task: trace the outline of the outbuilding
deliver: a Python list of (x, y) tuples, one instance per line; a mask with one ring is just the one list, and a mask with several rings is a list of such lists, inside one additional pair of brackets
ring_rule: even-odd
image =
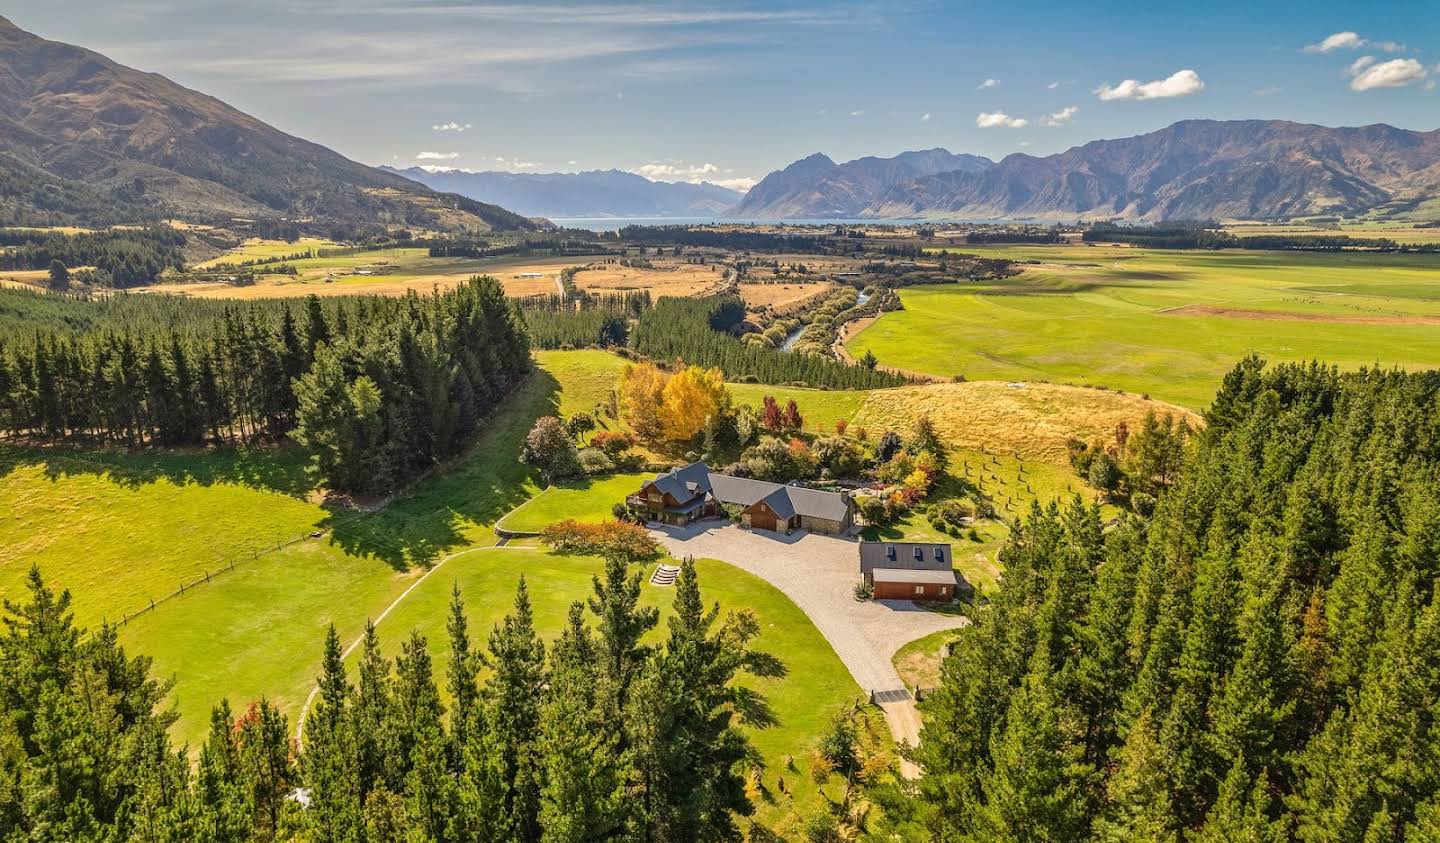
[(954, 570), (896, 569), (876, 568), (870, 574), (874, 589), (874, 598), (882, 599), (922, 601), (950, 601), (956, 596), (957, 580)]

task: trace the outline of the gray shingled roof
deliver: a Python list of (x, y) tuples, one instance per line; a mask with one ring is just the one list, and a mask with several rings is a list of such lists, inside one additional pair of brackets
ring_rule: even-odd
[(653, 482), (661, 492), (672, 495), (678, 502), (683, 503), (696, 495), (710, 491), (710, 471), (701, 461), (686, 466), (668, 471), (657, 475)]
[[(950, 544), (870, 541), (862, 541), (859, 545), (860, 570), (862, 574), (871, 573), (879, 569), (893, 569), (950, 571), (954, 562)], [(922, 555), (917, 559), (914, 551), (918, 549)]]
[(848, 501), (843, 494), (726, 475), (712, 471), (701, 461), (656, 476), (654, 482), (657, 487), (683, 502), (694, 495), (710, 492), (721, 502), (748, 507), (762, 500), (782, 518), (787, 519), (796, 514), (833, 521), (843, 521), (848, 511)]

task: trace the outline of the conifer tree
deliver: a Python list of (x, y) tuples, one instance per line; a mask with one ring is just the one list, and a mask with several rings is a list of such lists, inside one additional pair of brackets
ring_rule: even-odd
[(493, 674), (485, 689), (485, 717), (495, 760), (500, 776), (502, 814), (507, 838), (527, 843), (539, 840), (541, 835), (538, 820), (543, 782), (543, 765), (539, 750), (540, 705), (545, 681), (544, 647), (534, 629), (532, 612), (525, 580), (522, 575), (517, 588), (513, 610), (492, 631), (489, 641)]

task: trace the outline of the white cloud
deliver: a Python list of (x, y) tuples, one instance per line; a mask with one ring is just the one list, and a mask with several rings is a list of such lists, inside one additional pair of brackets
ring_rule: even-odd
[(710, 180), (710, 183), (722, 187), (741, 192), (746, 192), (756, 184), (759, 180), (749, 177), (735, 177), (737, 178), (718, 179)]
[(706, 182), (735, 190), (744, 191), (754, 186), (758, 179), (743, 176), (723, 178), (714, 177), (720, 173), (732, 173), (734, 169), (728, 168), (723, 169), (710, 162), (695, 164), (679, 161), (656, 161), (644, 164), (634, 168), (629, 171), (654, 181), (698, 183)]
[(512, 171), (534, 169), (543, 166), (543, 162), (531, 162), (518, 159), (507, 159), (502, 156), (496, 156), (494, 160), (505, 169)]
[(1193, 69), (1181, 69), (1167, 78), (1143, 83), (1133, 79), (1127, 79), (1115, 86), (1103, 85), (1093, 91), (1100, 100), (1132, 99), (1138, 100), (1181, 97), (1196, 94), (1204, 89), (1205, 84)]
[(1022, 118), (1012, 117), (1001, 111), (983, 112), (977, 115), (976, 124), (978, 128), (1022, 128), (1028, 125), (1028, 121)]
[(432, 125), (433, 131), (461, 133), (468, 130), (472, 127), (470, 123), (461, 124), (454, 121)]
[(925, 112), (927, 113), (922, 114), (920, 118), (921, 122), (929, 122), (932, 116), (930, 112)]
[(854, 110), (849, 113), (851, 117), (860, 117), (865, 113), (864, 110)]
[(1275, 85), (1270, 85), (1252, 91), (1255, 96), (1264, 97), (1275, 96), (1284, 92), (1282, 87)]
[(1053, 81), (1047, 85), (1047, 89), (1053, 90), (1057, 89), (1061, 83), (1058, 81)]
[(1077, 106), (1069, 106), (1048, 115), (1042, 119), (1042, 125), (1049, 127), (1057, 127), (1065, 125), (1072, 121), (1079, 110)]
[(422, 151), (415, 156), (415, 160), (420, 160), (424, 161), (431, 160), (452, 160), (460, 158), (460, 154), (456, 152), (446, 152)]
[(1350, 87), (1356, 91), (1363, 91), (1379, 88), (1391, 88), (1400, 87), (1424, 81), (1428, 75), (1428, 70), (1415, 59), (1395, 59), (1378, 63), (1371, 57), (1365, 56), (1353, 63), (1347, 72), (1352, 76)]
[(1385, 52), (1400, 52), (1405, 49), (1403, 44), (1391, 41), (1384, 41), (1376, 42), (1362, 37), (1352, 31), (1344, 31), (1331, 34), (1319, 42), (1304, 47), (1302, 51), (1308, 53), (1328, 53), (1340, 50), (1351, 50), (1369, 46)]
[(1030, 140), (1020, 141), (1019, 146), (1022, 148), (1027, 148), (1032, 144)]
[(987, 78), (977, 86), (977, 90), (984, 90), (993, 88), (999, 85), (999, 80), (992, 78)]
[(578, 161), (573, 159), (568, 161), (568, 165), (571, 166), (576, 166), (578, 163)]

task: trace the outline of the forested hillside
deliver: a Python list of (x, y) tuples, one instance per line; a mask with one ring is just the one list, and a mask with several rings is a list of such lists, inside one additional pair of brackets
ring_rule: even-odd
[(486, 277), (428, 297), (353, 297), (323, 303), (312, 295), (298, 311), (280, 299), (241, 305), (156, 296), (115, 296), (94, 301), (15, 291), (0, 291), (0, 433), (40, 441), (72, 440), (113, 445), (196, 445), (293, 437), (311, 449), (320, 479), (334, 490), (377, 493), (393, 490), (463, 447), (480, 423), (530, 368), (529, 347), (523, 328), (497, 282)]
[(1032, 512), (1003, 552), (1004, 582), (943, 664), (943, 685), (929, 702), (920, 756), (923, 809), (934, 840), (1275, 841), (1436, 840), (1440, 830), (1440, 608), (1434, 591), (1440, 568), (1440, 374), (1363, 371), (1343, 375), (1319, 365), (1266, 368), (1251, 357), (1227, 375), (1177, 486), (1162, 497), (1151, 521), (1126, 519), (1107, 531), (1097, 509), (1080, 505)]

